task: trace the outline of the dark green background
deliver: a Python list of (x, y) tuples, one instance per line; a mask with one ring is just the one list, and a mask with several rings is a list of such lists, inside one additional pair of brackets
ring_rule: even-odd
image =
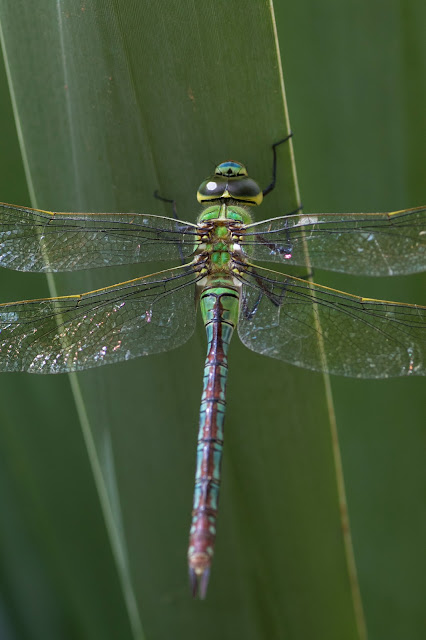
[[(343, 638), (359, 638), (342, 544), (331, 444), (321, 377), (259, 357), (237, 343), (232, 346), (227, 439), (218, 544), (208, 601), (191, 603), (186, 584), (185, 549), (191, 499), (196, 426), (204, 345), (201, 331), (189, 344), (173, 353), (80, 375), (83, 396), (79, 419), (86, 410), (116, 524), (123, 523), (124, 547), (111, 551), (67, 377), (2, 376), (0, 389), (1, 587), (6, 621), (20, 638), (139, 638), (138, 618), (147, 637)], [(63, 3), (61, 38), (51, 28), (55, 17), (35, 10), (36, 4), (0, 1), (0, 19), (17, 33), (7, 55), (18, 61), (11, 75), (19, 79), (20, 105), (24, 104), (31, 153), (29, 159), (39, 207), (102, 210), (143, 207), (154, 213), (151, 193), (156, 188), (179, 199), (181, 217), (195, 218), (193, 191), (215, 162), (231, 156), (246, 162), (254, 177), (265, 183), (269, 170), (269, 145), (284, 129), (278, 109), (270, 122), (252, 115), (276, 104), (276, 74), (270, 59), (265, 2), (214, 3), (204, 3), (195, 20), (191, 2), (144, 4), (145, 15), (132, 4), (99, 3), (95, 18), (109, 38), (89, 43), (92, 11), (73, 2)], [(426, 105), (424, 26), (426, 10), (421, 2), (276, 2), (277, 23), (302, 199), (306, 212), (395, 210), (425, 203)], [(424, 380), (366, 382), (333, 378), (332, 382), (358, 576), (370, 639), (424, 637), (425, 550)], [(0, 200), (29, 204), (8, 96), (2, 89)], [(316, 281), (366, 296), (426, 303), (422, 276), (388, 280), (348, 278), (316, 272)], [(42, 276), (1, 273), (1, 301), (46, 294)], [(51, 93), (49, 72), (61, 75), (61, 53), (69, 51), (66, 68), (71, 79), (82, 78), (82, 88), (69, 85), (74, 102), (64, 101), (64, 111), (57, 108), (62, 95)], [(281, 214), (292, 208), (292, 190), (282, 184), (263, 215)], [(92, 286), (79, 277), (57, 280), (63, 293)], [(190, 86), (192, 67), (213, 64), (197, 86)], [(126, 85), (122, 78), (141, 78), (136, 62), (144, 67), (143, 84)], [(172, 58), (184, 34), (189, 34), (182, 59)], [(119, 585), (122, 576), (131, 576), (137, 607), (128, 588)], [(121, 570), (116, 555), (125, 548), (129, 570)], [(195, 59), (192, 48), (205, 44), (205, 60)], [(141, 126), (123, 139), (127, 119)], [(186, 90), (189, 101), (179, 102), (179, 86)], [(99, 75), (96, 56), (103, 60), (105, 76)], [(63, 144), (64, 154), (49, 156)], [(264, 64), (271, 76), (258, 75)], [(79, 123), (74, 132), (66, 123)], [(223, 32), (216, 32), (223, 16)], [(103, 103), (112, 111), (104, 116)]]

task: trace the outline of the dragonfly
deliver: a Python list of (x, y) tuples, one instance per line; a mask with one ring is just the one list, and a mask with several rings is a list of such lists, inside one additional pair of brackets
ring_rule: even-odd
[(300, 208), (290, 214), (255, 222), (251, 213), (276, 186), (277, 147), (288, 138), (273, 145), (272, 181), (263, 191), (241, 163), (231, 160), (220, 163), (196, 191), (201, 210), (196, 224), (177, 219), (175, 204), (173, 217), (134, 213), (57, 213), (0, 203), (0, 266), (21, 271), (56, 272), (174, 259), (178, 266), (81, 294), (0, 304), (0, 371), (24, 371), (41, 374), (74, 372), (169, 350), (185, 343), (194, 331), (197, 304), (201, 312), (207, 336), (207, 354), (204, 368), (196, 459), (195, 485), (188, 551), (189, 576), (193, 596), (206, 597), (215, 541), (224, 432), (225, 404), (229, 344), (236, 326), (242, 343), (255, 352), (312, 370), (362, 378), (426, 375), (426, 307), (356, 296), (313, 283), (311, 277), (298, 277), (260, 266), (255, 261), (375, 276), (415, 273), (426, 269), (426, 206), (386, 213), (305, 214)]

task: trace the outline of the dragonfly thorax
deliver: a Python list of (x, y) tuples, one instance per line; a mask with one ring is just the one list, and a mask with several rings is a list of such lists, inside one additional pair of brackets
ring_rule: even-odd
[(196, 244), (195, 255), (196, 253), (195, 263), (201, 263), (203, 267), (202, 271), (208, 276), (216, 275), (229, 276), (235, 268), (235, 259), (239, 262), (245, 260), (245, 256), (240, 246), (240, 242), (245, 226), (250, 220), (250, 215), (244, 208), (224, 204), (207, 208), (200, 216), (198, 223), (198, 230), (199, 236)]
[(230, 161), (225, 161), (217, 166), (214, 174), (202, 182), (197, 192), (197, 200), (201, 203), (210, 203), (216, 200), (233, 200), (244, 204), (248, 206), (257, 205), (261, 203), (263, 199), (263, 193), (258, 184), (252, 179), (248, 175), (246, 167), (238, 162)]

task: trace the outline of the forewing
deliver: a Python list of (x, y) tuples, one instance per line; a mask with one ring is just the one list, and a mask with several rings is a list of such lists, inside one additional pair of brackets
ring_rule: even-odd
[(244, 283), (238, 329), (242, 342), (252, 350), (305, 368), (353, 377), (376, 378), (426, 374), (426, 307), (361, 298), (257, 267), (239, 276)]
[(197, 277), (191, 267), (181, 267), (98, 290), (74, 296), (0, 304), (0, 371), (26, 371), (34, 373), (58, 373), (76, 371), (172, 349), (187, 341), (194, 331), (195, 321), (194, 286)]
[(380, 276), (415, 273), (426, 269), (426, 206), (391, 213), (313, 214), (300, 214), (280, 217), (248, 225), (242, 244), (251, 258), (263, 261), (283, 262), (293, 265), (309, 265), (313, 267), (348, 273)]
[(90, 213), (84, 214), (47, 212), (0, 203), (0, 266), (22, 271), (49, 272), (68, 271), (99, 267), (123, 265), (156, 260), (174, 259), (178, 261), (189, 256), (193, 251), (196, 238), (196, 227), (189, 223), (165, 217), (133, 213)]

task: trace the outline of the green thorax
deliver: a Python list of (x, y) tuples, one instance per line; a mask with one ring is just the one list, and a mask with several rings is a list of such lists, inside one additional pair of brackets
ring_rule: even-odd
[(198, 251), (209, 256), (209, 273), (213, 274), (218, 272), (229, 273), (229, 268), (232, 254), (234, 253), (238, 244), (236, 237), (238, 237), (240, 227), (251, 222), (251, 217), (247, 210), (240, 206), (230, 205), (224, 204), (211, 206), (205, 209), (199, 216), (198, 223), (200, 232), (200, 242), (198, 246)]
[(260, 204), (263, 198), (263, 192), (255, 181), (248, 177), (247, 171), (243, 164), (232, 161), (226, 161), (217, 166), (214, 174), (205, 180), (200, 186), (197, 193), (197, 200), (205, 206), (197, 221), (200, 234), (197, 247), (197, 253), (208, 256), (208, 265), (206, 271), (209, 276), (222, 275), (230, 275), (232, 253), (239, 249), (239, 236), (243, 232), (244, 226), (252, 222), (252, 217), (248, 210), (249, 206)]

